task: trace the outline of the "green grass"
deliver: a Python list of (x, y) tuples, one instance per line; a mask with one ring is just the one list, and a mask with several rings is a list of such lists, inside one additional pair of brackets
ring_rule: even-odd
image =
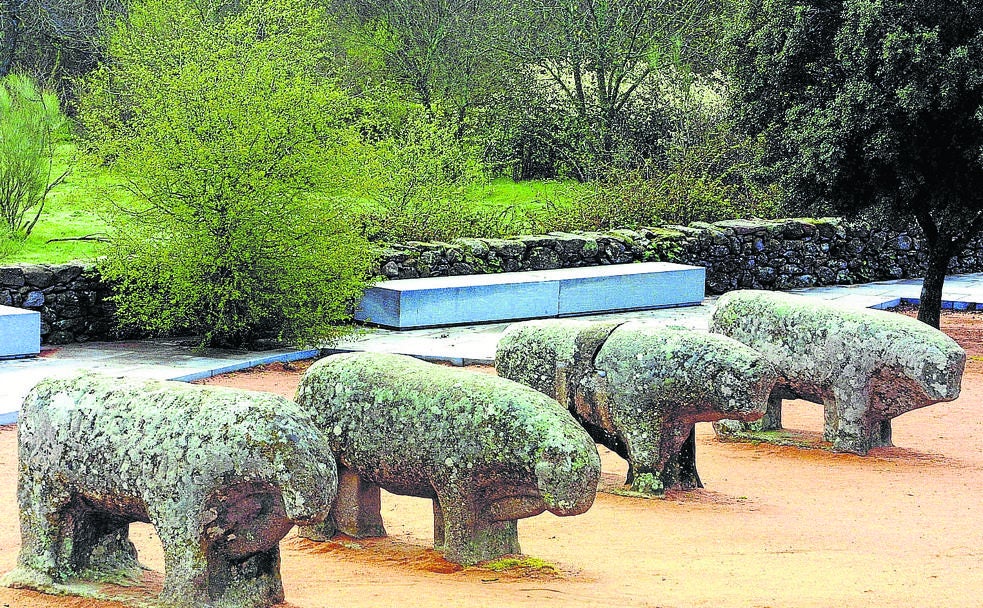
[(549, 201), (559, 206), (565, 205), (578, 194), (585, 191), (588, 187), (575, 181), (541, 180), (514, 182), (509, 178), (501, 177), (476, 187), (476, 197), (483, 207), (494, 210), (504, 210), (512, 206), (528, 212), (535, 212), (543, 210)]
[(554, 564), (538, 558), (532, 557), (524, 557), (518, 558), (508, 557), (504, 557), (496, 560), (486, 562), (480, 565), (482, 568), (497, 572), (520, 571), (533, 571), (544, 574), (558, 574), (558, 569)]
[(63, 183), (52, 190), (46, 202), (40, 219), (32, 233), (25, 241), (8, 243), (0, 249), (0, 263), (61, 263), (74, 260), (92, 260), (99, 255), (103, 244), (95, 241), (68, 241), (48, 243), (50, 239), (78, 238), (91, 235), (105, 236), (106, 226), (97, 211), (98, 206), (109, 196), (119, 196), (125, 194), (114, 187), (107, 172), (79, 162), (74, 145), (65, 143), (57, 147), (53, 174), (59, 174), (71, 165), (72, 170)]
[[(74, 260), (93, 260), (100, 255), (104, 244), (96, 241), (66, 241), (48, 242), (52, 239), (69, 239), (89, 236), (106, 237), (107, 227), (99, 212), (109, 200), (124, 202), (129, 195), (116, 184), (104, 168), (91, 165), (81, 157), (72, 143), (62, 143), (57, 147), (54, 168), (55, 176), (71, 165), (72, 170), (66, 179), (50, 193), (39, 221), (31, 235), (23, 242), (0, 241), (0, 264), (19, 263), (61, 263)], [(589, 186), (572, 181), (531, 181), (516, 183), (508, 178), (497, 178), (486, 183), (473, 186), (467, 198), (486, 212), (509, 214), (517, 232), (522, 232), (529, 227), (529, 217), (541, 212), (551, 203), (561, 208)]]

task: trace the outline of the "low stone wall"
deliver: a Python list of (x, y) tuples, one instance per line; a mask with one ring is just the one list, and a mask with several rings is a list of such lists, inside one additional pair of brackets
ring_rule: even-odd
[(0, 304), (39, 311), (41, 315), (41, 330), (42, 342), (46, 344), (59, 344), (110, 339), (115, 336), (111, 304), (105, 300), (109, 293), (109, 289), (92, 266), (78, 263), (44, 265), (22, 264), (0, 267)]
[[(458, 239), (448, 243), (412, 243), (387, 248), (380, 259), (379, 274), (390, 279), (549, 269), (646, 261), (670, 261), (702, 266), (707, 269), (707, 293), (716, 294), (739, 288), (776, 289), (857, 283), (922, 276), (927, 262), (921, 235), (903, 228), (877, 226), (835, 218), (768, 220), (737, 220), (635, 230), (614, 230), (606, 232), (556, 233), (507, 239)], [(983, 271), (983, 243), (976, 241), (950, 263), (951, 272), (962, 273)]]
[[(741, 288), (780, 290), (789, 288), (856, 283), (923, 276), (926, 260), (921, 234), (901, 227), (879, 226), (833, 218), (766, 221), (738, 220), (644, 229), (601, 232), (558, 233), (503, 239), (458, 239), (448, 243), (410, 243), (388, 247), (381, 252), (377, 273), (384, 278), (411, 278), (552, 269), (649, 261), (670, 261), (702, 266), (707, 269), (707, 292), (714, 295)], [(91, 266), (74, 263), (58, 265), (19, 265), (0, 267), (0, 304), (41, 311), (43, 343), (54, 344), (116, 338), (112, 304), (106, 300), (111, 291)], [(983, 272), (983, 242), (976, 240), (950, 263), (951, 273)]]

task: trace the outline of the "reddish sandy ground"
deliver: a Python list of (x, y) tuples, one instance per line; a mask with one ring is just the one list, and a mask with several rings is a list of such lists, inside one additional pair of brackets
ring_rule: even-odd
[[(432, 516), (428, 500), (383, 495), (383, 512), (391, 537), (377, 540), (338, 539), (320, 546), (291, 536), (283, 542), (282, 573), (289, 607), (501, 606), (800, 607), (918, 606), (983, 607), (983, 439), (983, 315), (946, 315), (942, 326), (969, 349), (971, 357), (959, 401), (918, 410), (894, 420), (895, 448), (879, 449), (866, 458), (813, 449), (716, 442), (708, 425), (699, 425), (698, 462), (705, 490), (648, 500), (600, 492), (592, 509), (581, 517), (559, 518), (546, 514), (520, 522), (520, 540), (525, 553), (553, 565), (556, 571), (459, 569), (432, 551)], [(18, 546), (15, 498), (16, 452), (14, 428), (0, 429), (0, 571), (13, 566)], [(159, 545), (150, 526), (133, 525), (132, 533), (142, 560), (150, 569), (143, 585), (126, 592), (139, 600), (160, 590), (162, 563)], [(218, 378), (216, 383), (292, 395), (300, 371), (269, 369)], [(118, 603), (46, 596), (0, 588), (0, 607), (111, 607)], [(821, 429), (821, 406), (794, 401), (785, 405), (785, 425), (817, 443)], [(620, 487), (627, 465), (617, 457), (602, 449), (604, 482), (610, 490)]]

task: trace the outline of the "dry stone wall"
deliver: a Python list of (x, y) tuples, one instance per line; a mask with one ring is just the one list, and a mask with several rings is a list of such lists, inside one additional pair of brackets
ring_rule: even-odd
[[(446, 244), (413, 242), (385, 249), (379, 262), (379, 275), (392, 279), (550, 269), (650, 261), (671, 261), (706, 267), (708, 293), (717, 294), (740, 288), (779, 290), (800, 287), (856, 283), (923, 276), (927, 258), (920, 234), (903, 228), (844, 221), (838, 218), (770, 220), (739, 220), (631, 230), (622, 229), (605, 232), (556, 233), (510, 239), (458, 239)], [(983, 271), (983, 242), (975, 241), (950, 264), (952, 273)]]
[(109, 286), (102, 282), (99, 275), (92, 265), (79, 263), (69, 263), (57, 265), (22, 264), (0, 267), (0, 305), (36, 310), (40, 312), (42, 341), (46, 344), (60, 344), (109, 339), (115, 336), (111, 305), (106, 299), (110, 292)]
[[(555, 233), (504, 239), (457, 239), (451, 242), (412, 242), (382, 249), (377, 270), (380, 277), (392, 279), (539, 270), (650, 261), (670, 261), (706, 267), (708, 294), (718, 294), (737, 289), (780, 290), (801, 287), (856, 283), (923, 276), (927, 258), (920, 233), (901, 226), (887, 226), (832, 218), (779, 220), (737, 220), (634, 230), (621, 229), (602, 232)], [(59, 265), (20, 265), (0, 267), (0, 304), (41, 311), (43, 343), (54, 344), (115, 338), (111, 304), (105, 299), (112, 292), (90, 265), (72, 263)], [(983, 241), (978, 239), (951, 261), (951, 273), (983, 272)]]

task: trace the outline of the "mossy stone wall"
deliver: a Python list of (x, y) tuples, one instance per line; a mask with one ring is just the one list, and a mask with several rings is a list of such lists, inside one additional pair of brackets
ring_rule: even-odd
[[(879, 226), (864, 222), (850, 222), (837, 218), (801, 218), (780, 220), (736, 220), (633, 230), (622, 229), (603, 232), (556, 233), (510, 239), (458, 239), (448, 243), (413, 242), (387, 247), (382, 253), (378, 269), (380, 275), (390, 279), (538, 270), (649, 261), (679, 262), (707, 267), (707, 292), (714, 295), (741, 288), (780, 290), (801, 287), (858, 283), (923, 276), (927, 260), (923, 240), (917, 232), (898, 226)], [(983, 271), (983, 241), (977, 240), (952, 260), (950, 270), (955, 273)]]

